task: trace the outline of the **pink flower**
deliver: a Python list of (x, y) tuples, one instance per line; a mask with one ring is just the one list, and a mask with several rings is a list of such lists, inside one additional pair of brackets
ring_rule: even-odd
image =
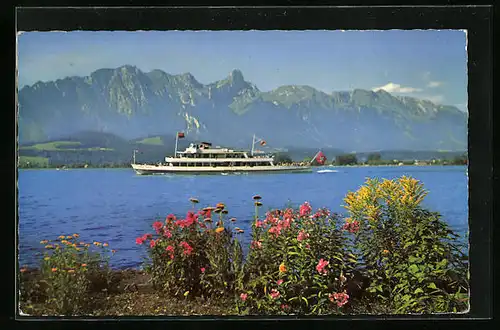
[(309, 234), (307, 233), (303, 230), (301, 230), (298, 235), (297, 238), (298, 241), (301, 241), (309, 237)]
[(174, 247), (170, 245), (168, 246), (167, 246), (165, 250), (168, 252), (171, 259), (174, 259)]
[(300, 216), (305, 216), (309, 215), (312, 209), (312, 208), (309, 203), (310, 202), (303, 202), (305, 203), (301, 205), (299, 210)]
[(259, 241), (252, 241), (251, 244), (251, 248), (256, 249), (260, 249), (262, 247), (262, 243)]
[(151, 240), (150, 243), (150, 248), (154, 248), (155, 244), (156, 246), (156, 241), (155, 240)]
[(181, 244), (180, 245), (184, 248), (183, 254), (186, 255), (190, 255), (192, 253), (193, 249), (187, 242), (183, 241), (179, 243)]
[(136, 240), (136, 244), (141, 245), (144, 243), (144, 238), (142, 237), (137, 237)]
[(246, 301), (246, 300), (248, 296), (249, 295), (245, 293), (242, 293), (241, 292), (240, 297), (242, 301)]
[(165, 222), (168, 223), (170, 223), (176, 220), (176, 216), (172, 214), (169, 214), (166, 218)]
[(327, 270), (325, 268), (329, 263), (329, 262), (323, 259), (320, 259), (316, 267), (316, 270), (321, 274), (327, 274)]
[(342, 227), (343, 230), (346, 230), (350, 232), (351, 233), (355, 233), (359, 231), (360, 225), (359, 221), (353, 220), (355, 221), (350, 222), (346, 222)]
[(308, 249), (310, 249), (310, 245), (308, 244), (307, 243), (305, 247)]
[(206, 269), (204, 268), (206, 267), (201, 267), (200, 270), (203, 274), (204, 273)]
[(282, 228), (280, 224), (276, 225), (278, 226), (273, 226), (269, 229), (269, 233), (273, 234), (274, 237), (276, 237), (280, 235), (281, 231)]
[(283, 279), (279, 279), (276, 283), (278, 284), (276, 285), (281, 285), (283, 283)]
[(344, 293), (338, 293), (330, 294), (329, 296), (329, 300), (333, 302), (336, 302), (338, 307), (342, 307), (344, 305), (348, 302), (349, 296), (347, 293), (343, 292)]
[(289, 305), (283, 304), (281, 306), (282, 311), (283, 310), (285, 310), (289, 308)]
[(160, 231), (163, 227), (163, 223), (159, 221), (157, 221), (153, 223), (153, 228), (155, 229), (156, 233), (159, 233)]
[(165, 230), (163, 234), (163, 236), (168, 237), (166, 238), (171, 238), (172, 236), (171, 232), (169, 230)]
[(259, 220), (256, 220), (255, 223), (255, 227), (259, 228), (263, 226), (263, 222)]
[(270, 295), (272, 299), (276, 299), (280, 297), (280, 292), (275, 289), (272, 289), (269, 295)]

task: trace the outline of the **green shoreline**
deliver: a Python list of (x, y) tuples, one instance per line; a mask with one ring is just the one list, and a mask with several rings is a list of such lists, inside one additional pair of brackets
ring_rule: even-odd
[[(371, 167), (402, 167), (406, 166), (419, 167), (431, 167), (442, 166), (440, 167), (447, 166), (445, 167), (452, 166), (463, 166), (467, 167), (467, 164), (425, 164), (420, 165), (412, 164), (403, 165), (385, 164), (378, 165), (338, 165), (316, 166), (311, 166), (314, 168), (346, 168), (346, 167), (350, 168)], [(97, 166), (93, 167), (89, 166), (87, 167), (70, 167), (66, 168), (52, 167), (17, 167), (17, 169), (30, 170), (72, 170), (105, 169), (131, 169), (131, 166), (115, 167), (101, 167)]]

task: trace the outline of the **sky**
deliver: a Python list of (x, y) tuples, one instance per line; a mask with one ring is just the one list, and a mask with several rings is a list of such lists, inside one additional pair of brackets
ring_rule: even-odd
[(39, 81), (50, 81), (70, 76), (86, 76), (101, 68), (116, 68), (123, 65), (133, 65), (145, 72), (159, 69), (171, 74), (191, 73), (200, 82), (206, 84), (225, 78), (233, 68), (241, 70), (246, 80), (253, 83), (262, 91), (269, 91), (283, 85), (308, 85), (325, 92), (352, 90), (356, 88), (371, 90), (383, 89), (396, 95), (404, 95), (427, 99), (436, 103), (456, 106), (463, 111), (467, 111), (467, 67), (466, 32), (458, 30), (316, 31), (85, 31), (61, 32), (27, 32), (19, 34), (17, 41), (19, 86), (31, 85)]

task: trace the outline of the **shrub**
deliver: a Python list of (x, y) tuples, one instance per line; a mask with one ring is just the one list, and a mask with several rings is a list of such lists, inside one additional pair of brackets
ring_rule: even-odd
[(337, 225), (337, 216), (330, 214), (329, 209), (318, 209), (314, 214), (310, 205), (306, 202), (297, 210), (290, 208), (269, 211), (263, 221), (258, 218), (258, 210), (262, 203), (256, 199), (256, 214), (252, 229), (252, 238), (251, 247), (244, 266), (245, 276), (245, 283), (237, 299), (237, 312), (247, 314), (321, 314), (339, 312), (348, 301), (348, 295), (344, 292), (347, 279), (351, 274), (351, 269), (344, 246), (344, 237)]
[(79, 241), (79, 234), (74, 234), (70, 236), (60, 236), (56, 241), (43, 240), (40, 244), (44, 244), (46, 250), (41, 265), (42, 284), (45, 289), (46, 302), (57, 314), (68, 315), (80, 314), (87, 311), (89, 299), (88, 294), (92, 280), (99, 275), (106, 284), (109, 280), (110, 270), (108, 266), (108, 247), (107, 243), (94, 242), (92, 244)]
[(333, 163), (336, 165), (355, 165), (358, 163), (357, 158), (355, 154), (347, 154), (343, 155), (337, 155)]
[(226, 220), (228, 212), (224, 204), (220, 203), (215, 207), (207, 207), (195, 213), (194, 205), (198, 203), (197, 199), (193, 199), (193, 210), (188, 212), (185, 219), (178, 219), (173, 215), (169, 215), (164, 222), (157, 221), (152, 224), (156, 234), (146, 234), (136, 239), (137, 245), (146, 243), (151, 262), (146, 268), (152, 275), (154, 286), (164, 292), (177, 296), (201, 296), (220, 297), (230, 295), (234, 290), (238, 277), (241, 273), (241, 266), (243, 257), (240, 243), (233, 233), (242, 234), (242, 229), (232, 227), (236, 219)]
[(371, 299), (389, 305), (395, 313), (418, 313), (453, 312), (466, 310), (468, 305), (467, 265), (464, 261), (466, 257), (461, 251), (457, 237), (439, 217), (437, 213), (430, 212), (422, 208), (421, 204), (427, 193), (416, 179), (405, 177), (395, 180), (386, 180), (368, 179), (365, 185), (355, 192), (349, 192), (344, 201), (350, 217), (345, 220), (344, 228), (356, 234), (355, 248), (362, 262), (360, 269), (371, 281), (367, 290)]

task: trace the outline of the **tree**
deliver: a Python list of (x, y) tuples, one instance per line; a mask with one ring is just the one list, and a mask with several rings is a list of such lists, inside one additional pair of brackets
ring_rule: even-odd
[(274, 158), (274, 161), (277, 163), (292, 163), (292, 160), (289, 154), (285, 153), (277, 153)]
[(336, 156), (334, 163), (336, 165), (356, 165), (357, 163), (357, 158), (355, 154), (343, 154), (345, 155), (340, 155)]

